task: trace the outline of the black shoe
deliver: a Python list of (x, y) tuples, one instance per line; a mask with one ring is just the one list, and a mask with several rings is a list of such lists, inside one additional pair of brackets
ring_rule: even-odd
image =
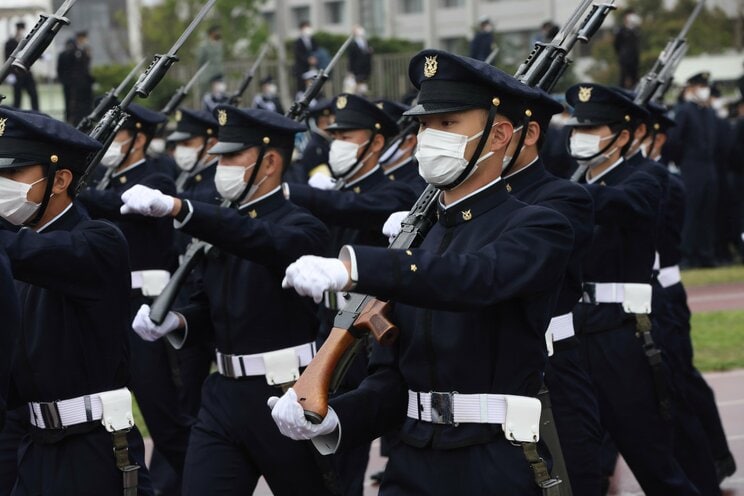
[(731, 453), (728, 453), (728, 455), (722, 458), (715, 461), (715, 466), (717, 474), (719, 484), (726, 478), (732, 475), (736, 472), (736, 463)]

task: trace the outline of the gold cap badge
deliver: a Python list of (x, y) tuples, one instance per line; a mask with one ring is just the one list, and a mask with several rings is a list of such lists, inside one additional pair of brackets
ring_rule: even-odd
[(336, 105), (337, 109), (344, 109), (347, 105), (348, 101), (346, 96), (345, 95), (341, 95), (337, 97)]
[(7, 118), (1, 118), (0, 121), (0, 137), (3, 136), (5, 131), (6, 127)]
[(578, 97), (580, 102), (585, 103), (590, 101), (592, 93), (593, 87), (579, 87)]
[(218, 109), (218, 122), (220, 126), (224, 126), (226, 125), (228, 120), (227, 113), (224, 109), (220, 109), (219, 111)]
[(176, 122), (180, 122), (182, 120), (183, 116), (181, 110), (177, 110), (174, 117)]
[(425, 57), (424, 70), (424, 75), (427, 79), (435, 76), (438, 69), (438, 63), (437, 59), (438, 55), (434, 55), (430, 57), (428, 56)]

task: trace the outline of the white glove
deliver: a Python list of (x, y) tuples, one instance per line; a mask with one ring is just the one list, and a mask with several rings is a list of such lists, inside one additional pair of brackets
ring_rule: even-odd
[(316, 437), (329, 434), (336, 430), (339, 426), (339, 420), (337, 415), (333, 409), (329, 407), (326, 415), (320, 424), (313, 424), (305, 418), (303, 409), (297, 400), (296, 392), (290, 387), (285, 394), (280, 398), (275, 396), (269, 398), (267, 403), (271, 411), (272, 417), (282, 434), (294, 440), (309, 440)]
[(153, 217), (164, 217), (168, 215), (172, 212), (174, 204), (174, 198), (159, 191), (142, 185), (136, 185), (123, 193), (121, 197), (123, 204), (120, 208), (121, 214), (138, 214)]
[(410, 211), (398, 211), (400, 212), (395, 212), (388, 217), (383, 226), (382, 231), (383, 235), (388, 236), (389, 242), (393, 243), (392, 242), (401, 230), (401, 224), (404, 219), (409, 215)]
[(286, 289), (292, 287), (302, 296), (311, 296), (316, 303), (321, 303), (324, 291), (342, 291), (350, 283), (350, 277), (345, 265), (339, 259), (305, 255), (287, 267), (281, 286)]
[(319, 172), (314, 174), (310, 177), (308, 181), (308, 185), (314, 188), (322, 190), (330, 190), (334, 189), (337, 181), (330, 177), (325, 174)]
[(149, 318), (150, 310), (150, 305), (143, 304), (138, 311), (132, 323), (132, 328), (143, 340), (152, 342), (171, 332), (179, 327), (180, 321), (178, 316), (175, 312), (169, 311), (164, 321), (160, 326), (156, 324)]

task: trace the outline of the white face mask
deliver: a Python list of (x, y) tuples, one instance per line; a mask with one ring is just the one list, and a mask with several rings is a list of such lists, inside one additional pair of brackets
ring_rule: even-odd
[(277, 95), (278, 89), (276, 85), (274, 84), (267, 84), (265, 88), (265, 92), (264, 94), (269, 97), (273, 97)]
[[(255, 167), (256, 163), (246, 167), (217, 165), (215, 175), (215, 185), (218, 192), (222, 198), (232, 201), (236, 201), (241, 195), (248, 184), (244, 179), (246, 171)], [(252, 185), (244, 198), (244, 202), (250, 200), (264, 181), (269, 177), (265, 176), (263, 179)]]
[(603, 138), (599, 136), (585, 133), (578, 133), (574, 132), (571, 136), (569, 145), (571, 154), (581, 165), (588, 165), (589, 168), (593, 168), (607, 160), (617, 149), (616, 147), (599, 155), (601, 147), (601, 142), (615, 138), (614, 134)]
[(45, 180), (46, 176), (30, 184), (12, 180), (4, 177), (0, 177), (0, 216), (14, 225), (22, 225), (34, 216), (41, 205), (27, 200), (27, 195), (33, 185)]
[(306, 27), (301, 30), (301, 35), (304, 37), (311, 37), (313, 34), (312, 28), (308, 27)]
[[(464, 156), (466, 147), (469, 142), (479, 138), (483, 134), (483, 130), (471, 137), (464, 135), (428, 128), (418, 134), (418, 145), (415, 156), (419, 164), (419, 173), (426, 182), (436, 187), (445, 187), (453, 183), (465, 170), (469, 162)], [(490, 151), (478, 159), (475, 166), (470, 172), (468, 177), (475, 172), (479, 163), (493, 155)]]
[(100, 163), (107, 168), (115, 168), (122, 164), (125, 154), (122, 150), (123, 146), (130, 142), (131, 138), (123, 142), (113, 141), (104, 154)]
[(220, 83), (215, 83), (213, 86), (213, 94), (218, 95), (222, 95), (227, 91), (227, 87), (226, 83), (222, 82), (218, 82)]
[(180, 145), (176, 145), (174, 153), (174, 160), (180, 169), (187, 172), (193, 170), (204, 147), (196, 148)]
[(695, 92), (696, 98), (698, 102), (703, 103), (708, 101), (710, 97), (711, 92), (709, 87), (700, 87), (695, 90)]
[(369, 140), (361, 144), (357, 144), (352, 142), (340, 140), (332, 141), (329, 153), (329, 166), (333, 174), (336, 178), (340, 178), (351, 175), (361, 168), (366, 158), (357, 162), (357, 157), (359, 149), (367, 145)]

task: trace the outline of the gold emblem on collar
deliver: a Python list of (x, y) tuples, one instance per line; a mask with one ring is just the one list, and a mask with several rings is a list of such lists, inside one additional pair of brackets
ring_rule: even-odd
[(580, 86), (579, 88), (578, 97), (580, 102), (585, 103), (590, 101), (593, 89), (593, 87), (584, 87)]
[(383, 102), (379, 102), (375, 105), (381, 110), (385, 109), (384, 108), (384, 106)]
[(202, 180), (202, 176), (201, 174), (197, 174), (194, 179), (195, 179), (195, 182), (200, 182)]
[(182, 112), (181, 110), (177, 110), (174, 117), (176, 122), (180, 122), (181, 121), (183, 117)]
[(343, 109), (347, 106), (348, 100), (346, 96), (345, 95), (341, 95), (337, 97), (336, 106), (337, 109)]
[(256, 210), (254, 209), (253, 209), (248, 212), (249, 217), (253, 219), (257, 218), (258, 214)]
[(411, 266), (410, 264), (410, 271), (412, 272), (416, 272), (418, 269), (416, 264), (412, 264)]
[(357, 194), (361, 193), (361, 188), (359, 186), (355, 186), (353, 189), (353, 192)]
[(435, 76), (438, 69), (438, 60), (437, 62), (438, 54), (430, 57), (428, 56), (425, 57), (424, 68), (424, 76), (427, 78), (431, 78)]
[(508, 183), (507, 182), (506, 187), (507, 192), (511, 193), (512, 191), (512, 186)]
[(5, 131), (6, 127), (7, 118), (3, 118), (1, 119), (0, 120), (0, 137), (3, 136)]
[(218, 122), (220, 126), (224, 126), (227, 124), (228, 118), (227, 113), (224, 109), (220, 109), (219, 111), (218, 109)]
[(470, 221), (473, 217), (472, 211), (470, 210), (466, 210), (468, 211), (463, 211), (461, 212), (463, 220), (466, 221)]
[(127, 180), (127, 177), (125, 176), (120, 176), (119, 178), (119, 182), (122, 184), (126, 184)]
[(395, 181), (396, 179), (394, 174), (390, 174), (388, 177), (390, 181)]

